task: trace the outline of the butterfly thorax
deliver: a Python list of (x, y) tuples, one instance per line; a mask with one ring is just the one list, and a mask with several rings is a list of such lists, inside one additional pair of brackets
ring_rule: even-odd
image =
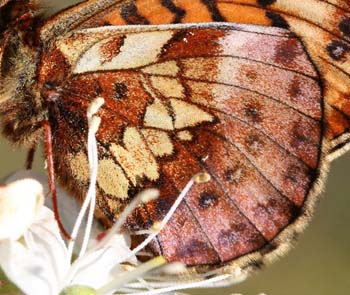
[(40, 22), (40, 18), (35, 15), (35, 7), (32, 1), (4, 1), (0, 3), (0, 68), (1, 72), (0, 85), (0, 112), (3, 134), (16, 144), (22, 144), (29, 146), (37, 141), (41, 133), (41, 126), (39, 122), (42, 121), (45, 116), (37, 85), (36, 73), (41, 49), (36, 39), (36, 32)]

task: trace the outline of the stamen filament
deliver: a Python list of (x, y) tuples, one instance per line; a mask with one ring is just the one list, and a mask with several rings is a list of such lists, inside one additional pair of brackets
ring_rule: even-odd
[(116, 290), (117, 290), (122, 287), (127, 283), (136, 279), (140, 277), (144, 274), (160, 266), (165, 264), (167, 262), (166, 259), (160, 256), (153, 259), (147, 262), (142, 264), (134, 269), (134, 270), (118, 275), (116, 279), (112, 281), (103, 287), (97, 290), (98, 294), (107, 294)]
[(68, 255), (71, 262), (72, 258), (76, 237), (77, 238), (83, 219), (89, 206), (90, 206), (86, 228), (81, 249), (80, 250), (79, 257), (83, 256), (86, 251), (92, 227), (96, 196), (96, 186), (98, 170), (98, 153), (96, 137), (95, 136), (98, 130), (101, 120), (100, 118), (95, 115), (99, 110), (104, 103), (104, 98), (98, 97), (92, 102), (88, 108), (87, 115), (88, 123), (89, 127), (88, 138), (88, 156), (89, 168), (91, 177), (87, 195), (84, 201), (76, 221), (71, 235), (72, 239), (68, 245)]
[(165, 217), (162, 221), (157, 227), (157, 231), (154, 232), (147, 237), (143, 242), (133, 249), (125, 259), (126, 260), (132, 256), (135, 255), (141, 250), (149, 244), (159, 233), (164, 227), (173, 215), (176, 210), (193, 185), (194, 184), (196, 179), (197, 179), (197, 175), (195, 175), (187, 184), (168, 212)]
[[(96, 245), (92, 250), (93, 251), (97, 250), (96, 249), (104, 247), (111, 239), (116, 233), (118, 233), (125, 222), (130, 215), (136, 208), (139, 205), (145, 201), (149, 201), (158, 197), (159, 193), (157, 190), (151, 189), (147, 189), (138, 194), (131, 202), (123, 211), (118, 220), (112, 227), (108, 232), (106, 236), (98, 243)], [(128, 256), (129, 259), (132, 256)], [(125, 262), (128, 259), (124, 259)], [(148, 195), (147, 197), (144, 195)]]
[(228, 275), (223, 275), (213, 278), (198, 282), (186, 283), (181, 285), (177, 284), (173, 286), (147, 291), (136, 293), (132, 293), (135, 295), (150, 295), (163, 294), (174, 291), (187, 289), (198, 288), (207, 287), (211, 287), (208, 285), (213, 284), (228, 279), (231, 275), (226, 274)]

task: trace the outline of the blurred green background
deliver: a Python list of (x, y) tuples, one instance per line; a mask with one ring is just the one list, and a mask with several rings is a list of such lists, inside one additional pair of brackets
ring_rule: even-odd
[[(226, 295), (239, 293), (246, 295), (257, 295), (261, 293), (272, 295), (350, 295), (350, 236), (349, 232), (350, 218), (350, 152), (338, 159), (332, 164), (321, 202), (316, 209), (313, 220), (299, 240), (298, 244), (288, 255), (241, 284), (227, 288), (192, 290), (190, 294), (209, 294)], [(23, 168), (26, 156), (24, 150), (16, 150), (2, 138), (0, 144), (0, 179), (15, 170)], [(78, 1), (67, 0), (63, 1), (52, 1), (46, 0), (46, 3), (53, 3), (57, 9)], [(36, 157), (34, 169), (43, 171), (44, 161), (39, 152)]]

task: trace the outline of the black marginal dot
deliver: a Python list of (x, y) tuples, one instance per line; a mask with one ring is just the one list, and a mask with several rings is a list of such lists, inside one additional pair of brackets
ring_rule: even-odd
[(216, 194), (209, 192), (205, 192), (200, 195), (198, 202), (199, 207), (203, 209), (206, 209), (217, 204), (219, 198)]
[(268, 17), (272, 22), (272, 26), (277, 27), (283, 28), (285, 29), (289, 29), (289, 25), (285, 19), (280, 15), (276, 13), (269, 11), (266, 12), (266, 17)]
[(123, 83), (115, 83), (114, 86), (114, 98), (118, 99), (116, 100), (121, 100), (127, 96), (127, 92), (128, 90), (127, 86)]
[(347, 17), (343, 19), (342, 20), (339, 24), (339, 26), (338, 26), (340, 31), (342, 32), (345, 37), (350, 37), (350, 18), (348, 17)]
[(264, 265), (264, 263), (262, 259), (255, 259), (257, 260), (252, 260), (249, 264), (251, 267), (257, 270), (260, 270)]
[(343, 60), (347, 57), (346, 56), (350, 51), (350, 49), (348, 45), (341, 41), (336, 40), (332, 40), (330, 44), (328, 44), (327, 49), (328, 55), (333, 59), (337, 61)]
[(274, 251), (278, 248), (278, 244), (277, 246), (274, 242), (269, 242), (269, 244), (267, 244), (264, 248), (260, 250), (260, 252), (263, 256)]
[(258, 0), (257, 2), (259, 6), (265, 7), (270, 5), (276, 2), (276, 0)]

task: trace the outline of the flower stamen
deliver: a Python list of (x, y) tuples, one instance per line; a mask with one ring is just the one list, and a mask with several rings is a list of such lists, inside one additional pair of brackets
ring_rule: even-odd
[(87, 194), (80, 211), (73, 229), (72, 234), (72, 239), (68, 246), (69, 257), (72, 258), (72, 256), (76, 238), (77, 238), (82, 222), (87, 210), (90, 206), (87, 223), (84, 236), (82, 245), (80, 250), (79, 257), (81, 257), (85, 254), (90, 236), (94, 213), (95, 209), (96, 193), (96, 186), (98, 170), (98, 150), (97, 145), (96, 134), (99, 128), (101, 122), (101, 118), (95, 115), (97, 113), (104, 103), (104, 99), (101, 97), (97, 97), (89, 106), (87, 112), (88, 123), (89, 127), (88, 136), (88, 157), (90, 173), (90, 183)]

